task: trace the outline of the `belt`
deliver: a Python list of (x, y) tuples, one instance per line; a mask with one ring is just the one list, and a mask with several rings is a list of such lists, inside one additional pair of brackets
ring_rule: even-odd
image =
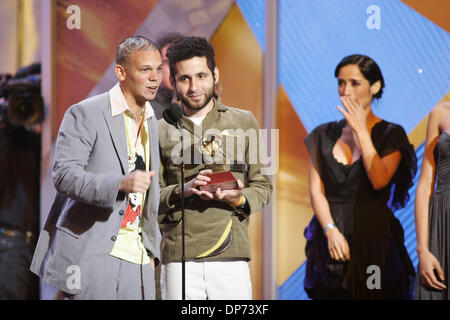
[(12, 229), (11, 229), (0, 227), (0, 235), (4, 235), (8, 237), (14, 238), (18, 238), (25, 239), (25, 241), (29, 244), (30, 244), (33, 237), (33, 233), (30, 231), (24, 232)]

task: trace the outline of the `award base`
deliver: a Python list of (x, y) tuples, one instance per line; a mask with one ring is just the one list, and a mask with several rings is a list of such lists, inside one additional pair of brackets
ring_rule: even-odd
[(223, 171), (221, 172), (216, 172), (209, 175), (207, 176), (211, 178), (207, 185), (199, 186), (199, 190), (202, 191), (207, 191), (214, 194), (219, 187), (222, 190), (229, 190), (236, 189), (237, 187), (237, 181), (231, 172), (232, 171)]

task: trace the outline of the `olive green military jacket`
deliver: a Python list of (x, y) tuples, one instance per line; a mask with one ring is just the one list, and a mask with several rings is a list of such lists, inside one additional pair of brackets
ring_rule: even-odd
[[(195, 125), (189, 118), (183, 116), (184, 138), (185, 182), (191, 181), (200, 171), (205, 169), (205, 165), (211, 158), (203, 157), (198, 145), (202, 137), (213, 133), (222, 137), (222, 145), (214, 158), (216, 163), (221, 162), (228, 163), (227, 167), (237, 179), (241, 180), (245, 186), (243, 193), (247, 201), (244, 210), (238, 210), (223, 202), (215, 200), (203, 200), (195, 195), (185, 199), (185, 251), (186, 259), (192, 261), (238, 259), (251, 260), (248, 232), (248, 226), (251, 213), (259, 210), (269, 202), (272, 190), (272, 183), (268, 176), (261, 174), (261, 163), (259, 154), (265, 154), (265, 149), (258, 141), (258, 123), (251, 112), (226, 106), (215, 99), (215, 106), (207, 115), (200, 126)], [(160, 225), (163, 233), (162, 254), (163, 264), (182, 260), (182, 238), (181, 203), (178, 197), (172, 194), (181, 181), (180, 133), (178, 129), (161, 119), (159, 125), (160, 159), (161, 163), (159, 179), (161, 189), (159, 217)]]

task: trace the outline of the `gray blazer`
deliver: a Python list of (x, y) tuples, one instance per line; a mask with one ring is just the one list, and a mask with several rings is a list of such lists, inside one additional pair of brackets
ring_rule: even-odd
[[(112, 117), (109, 94), (108, 92), (82, 101), (70, 107), (65, 113), (56, 142), (55, 160), (53, 170), (53, 180), (57, 193), (43, 229), (39, 238), (30, 269), (48, 283), (69, 294), (77, 294), (81, 289), (67, 284), (76, 269), (80, 273), (81, 287), (99, 272), (90, 262), (93, 258), (108, 254), (112, 251), (128, 201), (126, 194), (118, 191), (121, 178), (128, 173), (128, 156), (124, 120), (122, 114)], [(143, 242), (152, 257), (159, 260), (161, 236), (157, 221), (160, 191), (158, 182), (159, 168), (159, 156), (158, 127), (156, 117), (152, 116), (148, 121), (151, 157), (151, 170), (155, 171), (146, 199), (146, 209), (142, 214), (142, 232)]]

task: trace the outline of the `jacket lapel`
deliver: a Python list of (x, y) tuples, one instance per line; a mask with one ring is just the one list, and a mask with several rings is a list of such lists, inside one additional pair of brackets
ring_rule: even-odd
[[(218, 100), (214, 99), (214, 106), (212, 110), (208, 113), (203, 121), (202, 120), (201, 130), (198, 130), (199, 129), (197, 125), (187, 117), (184, 114), (182, 120), (184, 129), (188, 131), (192, 134), (199, 139), (201, 139), (204, 133), (204, 131), (213, 128), (217, 128), (216, 124), (220, 118), (220, 114), (226, 110), (226, 106), (221, 103)], [(200, 132), (202, 136), (199, 136)], [(197, 130), (195, 130), (196, 126)]]
[(221, 130), (218, 128), (217, 123), (220, 119), (220, 116), (222, 112), (226, 111), (226, 109), (224, 105), (218, 101), (219, 100), (214, 99), (214, 105), (213, 109), (209, 112), (205, 118), (202, 123), (202, 135), (204, 135), (204, 132), (209, 129), (213, 128)]
[(150, 149), (150, 157), (151, 165), (150, 170), (154, 170), (158, 167), (159, 169), (159, 158), (157, 158), (157, 152), (159, 152), (159, 150), (158, 129), (157, 131), (158, 125), (155, 115), (154, 115), (147, 120), (147, 125), (149, 133), (148, 136)]
[[(191, 148), (196, 149), (196, 144), (200, 142), (204, 135), (206, 130), (212, 129), (216, 129), (221, 130), (221, 128), (217, 125), (221, 117), (221, 114), (227, 111), (227, 107), (218, 100), (214, 99), (214, 106), (212, 110), (208, 113), (204, 119), (201, 124), (201, 128), (197, 126), (194, 122), (184, 115), (182, 119), (184, 129), (193, 135), (193, 139)], [(225, 155), (223, 152), (224, 148), (220, 148), (217, 152), (218, 156), (223, 157), (220, 159), (226, 159)], [(188, 146), (185, 150), (189, 150)]]
[(110, 102), (108, 102), (109, 107), (103, 112), (110, 134), (117, 155), (120, 161), (122, 169), (122, 174), (128, 174), (128, 160), (127, 143), (126, 139), (124, 119), (122, 114), (117, 115), (113, 117), (111, 114), (111, 110)]

